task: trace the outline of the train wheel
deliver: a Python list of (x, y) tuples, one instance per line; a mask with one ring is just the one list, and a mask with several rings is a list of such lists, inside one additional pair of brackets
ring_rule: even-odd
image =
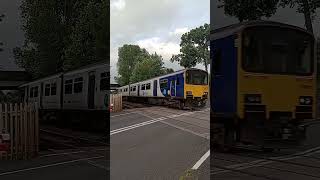
[(235, 130), (232, 128), (225, 125), (219, 125), (212, 131), (216, 131), (216, 133), (214, 133), (213, 142), (213, 143), (217, 148), (219, 151), (224, 152), (230, 152), (233, 148), (235, 144)]
[(183, 110), (185, 105), (184, 102), (180, 101), (179, 102), (179, 109), (182, 110)]
[(235, 144), (235, 130), (233, 128), (229, 127), (227, 127), (226, 129), (225, 127), (224, 138), (224, 142), (223, 149), (221, 149), (225, 152), (230, 152), (234, 146)]

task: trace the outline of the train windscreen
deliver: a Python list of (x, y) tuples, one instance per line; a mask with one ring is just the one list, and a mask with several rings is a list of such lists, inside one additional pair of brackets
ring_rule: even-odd
[(314, 63), (313, 56), (314, 41), (312, 36), (304, 32), (288, 28), (270, 27), (252, 27), (245, 30), (243, 36), (243, 56), (242, 61), (243, 69), (247, 71), (252, 72), (275, 74), (309, 75), (313, 73), (313, 67)]
[(188, 70), (186, 73), (186, 84), (199, 85), (207, 85), (208, 83), (208, 73), (204, 72), (206, 71), (196, 70)]

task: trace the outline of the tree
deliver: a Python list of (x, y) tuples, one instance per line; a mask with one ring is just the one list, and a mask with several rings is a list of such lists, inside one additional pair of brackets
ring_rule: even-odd
[(137, 45), (130, 45), (126, 44), (124, 45), (118, 49), (118, 60), (117, 64), (118, 72), (119, 76), (115, 78), (118, 84), (123, 85), (129, 84), (130, 82), (130, 78), (134, 69), (136, 64), (144, 59), (148, 58), (150, 56), (146, 49), (141, 48)]
[(225, 14), (232, 16), (237, 17), (240, 22), (247, 20), (254, 20), (261, 19), (263, 16), (268, 18), (275, 14), (278, 7), (291, 7), (289, 8), (297, 7), (297, 13), (304, 13), (305, 23), (305, 27), (309, 32), (313, 33), (312, 21), (315, 16), (316, 9), (320, 7), (320, 0), (235, 0), (219, 0), (223, 4), (218, 6), (218, 8), (224, 8)]
[(177, 61), (182, 66), (186, 68), (190, 68), (195, 66), (199, 63), (203, 63), (204, 67), (205, 65), (205, 70), (208, 71), (208, 66), (210, 58), (209, 53), (210, 31), (210, 25), (208, 24), (204, 24), (204, 25), (191, 30), (188, 32), (182, 35), (181, 39), (180, 48), (181, 46), (180, 52), (181, 53), (177, 55), (173, 55), (171, 59), (171, 62)]
[(26, 39), (22, 47), (18, 47), (13, 50), (16, 63), (21, 67), (32, 74), (34, 78), (52, 74), (63, 71), (74, 69), (92, 63), (108, 59), (109, 43), (108, 35), (109, 23), (108, 10), (109, 6), (107, 0), (55, 0), (57, 1), (47, 0), (36, 1), (28, 0), (23, 0), (21, 6), (22, 28), (24, 30)]
[(176, 72), (171, 68), (165, 68), (164, 66), (163, 75), (172, 73)]
[(316, 9), (320, 7), (320, 1), (318, 0), (281, 0), (280, 5), (282, 7), (284, 7), (289, 6), (290, 8), (297, 7), (297, 11), (298, 13), (302, 13), (304, 14), (305, 24), (306, 29), (313, 34), (313, 30), (312, 21), (314, 20), (316, 13)]
[[(2, 45), (3, 47), (3, 43), (1, 41), (0, 43), (0, 52), (4, 50), (1, 48)], [(0, 14), (0, 23), (4, 17), (4, 15), (2, 14)]]
[(245, 20), (257, 20), (262, 18), (260, 17), (270, 17), (274, 14), (275, 14), (279, 0), (219, 0), (220, 2), (222, 1), (223, 3), (222, 5), (218, 5), (218, 8), (224, 8), (225, 15), (226, 14), (232, 16), (237, 17), (240, 22), (244, 21)]
[(109, 42), (108, 40), (109, 24), (107, 20), (109, 19), (108, 15), (108, 5), (106, 0), (104, 0), (102, 4), (91, 1), (84, 6), (83, 10), (79, 12), (79, 16), (72, 29), (73, 34), (70, 34), (70, 39), (69, 43), (66, 47), (65, 53), (64, 70), (68, 70), (83, 66), (85, 64), (89, 64), (94, 62), (103, 61), (107, 61), (109, 54)]
[(133, 70), (132, 75), (130, 79), (130, 82), (133, 83), (141, 81), (152, 78), (158, 76), (162, 75), (167, 72), (166, 71), (163, 66), (163, 58), (155, 53), (139, 62), (136, 64)]

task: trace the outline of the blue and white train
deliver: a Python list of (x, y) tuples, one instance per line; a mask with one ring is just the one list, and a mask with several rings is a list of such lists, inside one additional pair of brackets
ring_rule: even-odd
[(185, 69), (168, 74), (160, 76), (150, 79), (123, 86), (118, 88), (118, 92), (122, 93), (123, 96), (132, 101), (141, 102), (146, 102), (152, 104), (170, 105), (177, 106), (180, 108), (187, 106), (204, 106), (208, 97), (208, 72), (199, 69), (192, 68), (188, 69)]

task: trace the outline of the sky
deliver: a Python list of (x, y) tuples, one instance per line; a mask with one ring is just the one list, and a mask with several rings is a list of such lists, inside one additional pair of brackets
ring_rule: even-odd
[[(278, 8), (276, 14), (269, 18), (269, 20), (274, 21), (280, 22), (297, 26), (304, 28), (305, 28), (304, 23), (304, 18), (303, 14), (299, 13), (296, 12), (296, 8)], [(210, 18), (211, 26), (213, 29), (218, 28), (232, 24), (239, 22), (236, 18), (225, 15), (224, 12), (223, 8), (217, 8), (217, 6), (222, 4), (217, 0), (212, 0), (210, 5), (211, 15), (210, 13)], [(320, 36), (320, 8), (319, 8), (316, 13), (317, 15), (313, 22), (313, 26), (314, 32), (315, 35)]]
[(0, 21), (0, 42), (4, 43), (3, 49), (5, 50), (2, 52), (0, 52), (0, 66), (5, 70), (20, 70), (14, 62), (14, 59), (12, 51), (13, 49), (14, 48), (18, 46), (22, 46), (24, 41), (24, 34), (21, 28), (20, 12), (19, 8), (21, 3), (21, 0), (0, 0), (0, 14), (4, 14), (6, 16), (5, 17), (1, 23)]
[[(127, 0), (111, 0), (111, 18), (110, 16), (111, 26), (110, 60), (111, 68), (111, 83), (114, 79), (112, 78), (117, 74), (116, 65), (118, 58), (118, 48), (126, 44), (134, 44), (138, 45), (142, 48), (146, 48), (148, 52), (152, 53), (156, 52), (162, 56), (164, 60), (165, 66), (177, 70), (182, 69), (178, 63), (171, 63), (169, 60), (173, 54), (178, 54), (180, 49), (180, 39), (182, 34), (205, 23), (210, 23), (210, 0)], [(199, 64), (198, 68), (203, 68), (203, 66)]]
[[(180, 36), (191, 29), (210, 22), (213, 27), (217, 28), (232, 24), (237, 23), (237, 19), (224, 15), (223, 9), (217, 9), (218, 0), (185, 0), (110, 0), (111, 6), (110, 18), (111, 22), (111, 37), (110, 48), (111, 52), (110, 56), (112, 81), (113, 83), (113, 77), (117, 74), (116, 69), (116, 63), (118, 58), (117, 49), (125, 44), (137, 44), (141, 47), (145, 48), (151, 53), (156, 52), (163, 56), (166, 68), (167, 67), (177, 70), (182, 68), (176, 63), (172, 63), (168, 61), (173, 54), (179, 53)], [(22, 0), (0, 0), (0, 14), (6, 14), (5, 19), (0, 24), (0, 42), (3, 41), (5, 51), (0, 53), (0, 66), (7, 70), (14, 70), (18, 69), (14, 62), (12, 51), (13, 47), (22, 46), (24, 41), (24, 34), (21, 28), (21, 23), (19, 6)], [(269, 19), (298, 26), (304, 27), (304, 18), (302, 14), (296, 13), (295, 9), (288, 8), (284, 9), (280, 8), (274, 16)], [(317, 36), (320, 36), (320, 8), (317, 12), (318, 15), (314, 21), (314, 31)], [(198, 68), (203, 68), (203, 66), (198, 66)]]

